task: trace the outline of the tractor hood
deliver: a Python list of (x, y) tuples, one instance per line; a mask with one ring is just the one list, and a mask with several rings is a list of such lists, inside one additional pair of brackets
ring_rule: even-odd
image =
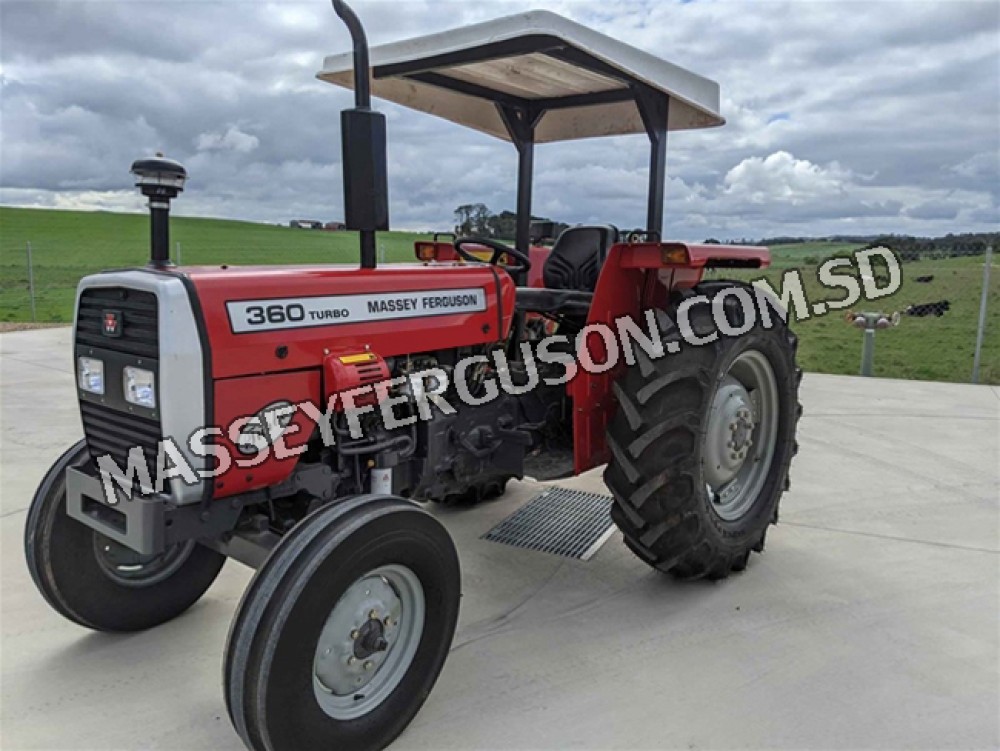
[(186, 267), (180, 270), (199, 303), (212, 361), (212, 376), (218, 378), (316, 368), (330, 351), (373, 351), (384, 357), (501, 342), (510, 328), (516, 287), (506, 272), (486, 265), (430, 264), (392, 264), (375, 269), (329, 266)]

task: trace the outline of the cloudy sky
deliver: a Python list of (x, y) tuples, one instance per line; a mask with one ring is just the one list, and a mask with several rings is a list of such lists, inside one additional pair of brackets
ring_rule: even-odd
[[(452, 2), (437, 0), (353, 1), (374, 45), (534, 8), (547, 8), (720, 82), (726, 127), (670, 134), (665, 233), (678, 238), (889, 232), (927, 234), (994, 229), (1000, 224), (1000, 2), (877, 0), (866, 2), (772, 2), (633, 0), (557, 0)], [(349, 49), (349, 37), (325, 0), (303, 2), (96, 0), (1, 0), (0, 5), (0, 107), (0, 204), (142, 211), (126, 171), (134, 158), (160, 150), (186, 164), (192, 179), (175, 209), (179, 214), (279, 221), (293, 217), (342, 218), (338, 111), (352, 103), (351, 94), (313, 78), (324, 55)], [(514, 204), (515, 153), (510, 144), (380, 101), (389, 121), (391, 218), (394, 228), (449, 228), (456, 205), (481, 201), (497, 211)], [(634, 227), (644, 222), (647, 148), (644, 135), (539, 146), (536, 152), (535, 212), (569, 222), (609, 222)]]

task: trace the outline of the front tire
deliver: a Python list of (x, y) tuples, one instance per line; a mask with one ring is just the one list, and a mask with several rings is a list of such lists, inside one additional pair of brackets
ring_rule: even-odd
[(362, 496), (323, 507), (305, 519), (282, 539), (255, 577), (240, 604), (228, 640), (224, 670), (227, 707), (236, 730), (249, 748), (274, 751), (316, 748), (377, 749), (385, 747), (402, 732), (429, 695), (448, 654), (459, 612), (460, 580), (458, 557), (451, 539), (439, 522), (412, 502), (389, 496)]
[(176, 544), (157, 556), (140, 556), (68, 516), (66, 512), (65, 472), (67, 468), (83, 466), (90, 460), (85, 442), (81, 440), (62, 455), (46, 473), (29, 507), (25, 530), (25, 558), (33, 581), (50, 606), (66, 618), (82, 626), (100, 631), (126, 632), (143, 630), (163, 623), (181, 614), (197, 601), (214, 581), (225, 561), (225, 556), (191, 541)]
[(796, 337), (772, 310), (770, 327), (765, 327), (755, 309), (754, 326), (738, 337), (717, 336), (713, 342), (696, 346), (683, 339), (678, 323), (680, 304), (693, 295), (702, 295), (711, 302), (688, 307), (690, 327), (702, 339), (719, 330), (711, 306), (718, 302), (731, 327), (743, 328), (745, 312), (733, 296), (719, 294), (736, 287), (757, 301), (754, 289), (739, 282), (709, 282), (676, 296), (672, 306), (657, 314), (666, 355), (653, 361), (637, 348), (636, 362), (613, 387), (619, 406), (606, 434), (612, 457), (603, 476), (615, 499), (611, 515), (630, 549), (651, 566), (684, 579), (723, 578), (746, 567), (751, 551), (763, 552), (767, 527), (777, 521), (780, 497), (787, 486), (790, 463), (797, 450), (794, 433), (801, 410), (797, 395), (802, 372), (795, 365)]

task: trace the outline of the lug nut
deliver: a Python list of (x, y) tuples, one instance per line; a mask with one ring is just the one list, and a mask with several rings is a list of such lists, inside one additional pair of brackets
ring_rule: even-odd
[(347, 665), (352, 665), (356, 662), (356, 658), (353, 656), (349, 656), (347, 660)]
[(368, 660), (370, 661), (365, 661), (364, 665), (364, 669), (367, 670), (371, 670), (371, 669), (373, 665), (372, 661)]
[(378, 620), (378, 616), (377, 611), (373, 609), (369, 613), (369, 618), (372, 619)]
[(384, 620), (384, 625), (388, 627), (392, 625), (392, 621), (390, 617), (388, 615)]
[(359, 630), (355, 629), (353, 630), (352, 630), (350, 634), (350, 639), (355, 640), (359, 638), (360, 634)]

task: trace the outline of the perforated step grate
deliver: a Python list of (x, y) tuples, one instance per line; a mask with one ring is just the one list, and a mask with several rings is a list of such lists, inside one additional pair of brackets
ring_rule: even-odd
[(610, 510), (613, 500), (609, 496), (562, 488), (548, 488), (535, 497), (484, 535), (483, 539), (586, 561), (596, 553), (613, 532)]

